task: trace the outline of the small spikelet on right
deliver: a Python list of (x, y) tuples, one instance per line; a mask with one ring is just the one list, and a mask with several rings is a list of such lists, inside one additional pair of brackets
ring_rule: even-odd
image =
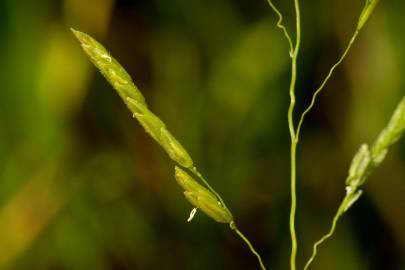
[(405, 130), (405, 95), (397, 106), (388, 124), (384, 129), (379, 135), (372, 148), (371, 151), (373, 162), (377, 165), (382, 162), (385, 156), (389, 149), (389, 147), (399, 140), (403, 134)]
[(358, 21), (357, 30), (360, 30), (364, 25), (374, 10), (379, 1), (380, 0), (366, 0), (366, 3), (362, 11)]

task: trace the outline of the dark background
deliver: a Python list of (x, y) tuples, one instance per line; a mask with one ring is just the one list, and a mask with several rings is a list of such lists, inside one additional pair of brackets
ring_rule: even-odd
[[(216, 223), (200, 212), (190, 224), (186, 222), (191, 206), (184, 198), (173, 177), (173, 163), (133, 119), (117, 95), (91, 64), (70, 32), (71, 27), (87, 32), (102, 42), (125, 67), (144, 94), (150, 106), (188, 150), (200, 170), (226, 201), (242, 231), (251, 239), (270, 269), (288, 269), (290, 245), (288, 223), (290, 202), (289, 185), (289, 137), (286, 119), (290, 70), (287, 44), (280, 30), (275, 27), (276, 17), (264, 0), (157, 0), (25, 1), (1, 0), (0, 9), (0, 269), (26, 270), (119, 269), (258, 269), (258, 264), (243, 242), (224, 225)], [(361, 143), (372, 143), (404, 93), (405, 47), (403, 12), (405, 7), (403, 0), (381, 1), (363, 30), (345, 62), (335, 73), (304, 126), (298, 152), (298, 200), (297, 229), (299, 244), (298, 266), (300, 270), (310, 254), (313, 242), (326, 232), (344, 192), (344, 182), (351, 159)], [(405, 141), (401, 140), (391, 151), (382, 165), (365, 184), (363, 197), (342, 219), (332, 240), (322, 247), (312, 269), (405, 269)], [(297, 90), (297, 114), (306, 107), (313, 91), (342, 52), (353, 32), (364, 1), (308, 1), (301, 2), (303, 35)], [(289, 32), (294, 35), (293, 1), (276, 1), (284, 15)]]

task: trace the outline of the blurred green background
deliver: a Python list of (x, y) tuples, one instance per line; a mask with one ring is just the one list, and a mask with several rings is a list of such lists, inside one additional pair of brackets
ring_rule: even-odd
[[(244, 244), (224, 225), (217, 224), (200, 212), (190, 224), (185, 222), (191, 209), (173, 178), (173, 165), (166, 155), (133, 119), (117, 95), (87, 59), (68, 28), (73, 27), (89, 33), (102, 42), (126, 68), (144, 94), (150, 106), (189, 151), (201, 171), (227, 202), (240, 228), (252, 241), (270, 269), (287, 269), (290, 246), (288, 223), (290, 201), (289, 186), (289, 138), (286, 120), (288, 102), (289, 62), (287, 43), (275, 24), (276, 18), (265, 1), (235, 0), (104, 0), (26, 1), (0, 0), (0, 7), (0, 88), (0, 269), (24, 270), (111, 269), (258, 269), (257, 263)], [(405, 71), (404, 1), (382, 1), (344, 63), (336, 72), (304, 126), (298, 156), (298, 209), (297, 222), (300, 269), (310, 253), (313, 242), (326, 232), (344, 192), (344, 181), (351, 158), (361, 143), (373, 141), (385, 124), (405, 90)], [(334, 238), (323, 247), (311, 269), (405, 269), (405, 139), (390, 152), (386, 160), (365, 185), (365, 194), (340, 222)], [(312, 92), (341, 53), (354, 29), (363, 1), (325, 1), (302, 1), (303, 36), (297, 92), (299, 112), (308, 104)], [(294, 26), (292, 1), (275, 1), (285, 15), (290, 32)]]

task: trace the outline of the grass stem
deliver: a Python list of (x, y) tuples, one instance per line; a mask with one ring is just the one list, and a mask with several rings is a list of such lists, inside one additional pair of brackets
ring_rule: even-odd
[(301, 28), (300, 9), (298, 0), (294, 0), (294, 4), (296, 17), (296, 41), (294, 49), (291, 55), (291, 79), (289, 92), (290, 96), (290, 103), (288, 111), (288, 121), (289, 131), (291, 139), (291, 149), (290, 153), (291, 167), (290, 177), (291, 195), (291, 203), (289, 224), (291, 240), (290, 270), (296, 270), (297, 241), (295, 225), (296, 207), (296, 150), (298, 142), (294, 125), (294, 118), (295, 96), (295, 90), (297, 75), (297, 60), (299, 52), (301, 40)]
[(317, 97), (324, 88), (327, 82), (328, 82), (336, 68), (341, 64), (346, 57), (351, 48), (359, 33), (359, 30), (356, 30), (352, 36), (345, 50), (339, 59), (330, 69), (327, 75), (324, 79), (320, 86), (315, 91), (312, 97), (311, 101), (309, 105), (304, 111), (301, 115), (300, 118), (297, 128), (296, 135), (298, 140), (303, 122), (304, 122), (305, 116), (308, 114), (315, 104)]
[(307, 262), (304, 268), (304, 270), (307, 270), (310, 265), (315, 258), (317, 254), (318, 246), (332, 236), (336, 228), (337, 221), (338, 221), (341, 215), (338, 211), (334, 217), (332, 223), (331, 227), (328, 233), (324, 235), (321, 239), (314, 243), (313, 248), (313, 252), (310, 258)]
[(257, 258), (259, 262), (260, 266), (262, 270), (266, 270), (266, 268), (264, 265), (260, 255), (259, 254), (254, 248), (252, 244), (250, 242), (236, 226), (233, 222), (231, 225), (231, 229), (235, 231), (238, 235), (248, 246), (251, 251)]
[(288, 42), (290, 51), (290, 56), (293, 52), (293, 44), (290, 36), (286, 28), (283, 24), (283, 18), (282, 14), (279, 10), (273, 3), (271, 0), (267, 0), (267, 1), (269, 5), (276, 14), (278, 16), (278, 20), (276, 26), (281, 29)]

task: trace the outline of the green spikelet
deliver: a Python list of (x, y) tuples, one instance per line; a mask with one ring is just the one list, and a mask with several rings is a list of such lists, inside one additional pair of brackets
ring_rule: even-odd
[(358, 151), (354, 157), (351, 163), (350, 169), (349, 170), (349, 174), (346, 180), (346, 185), (355, 188), (359, 187), (364, 182), (368, 175), (369, 166), (371, 165), (371, 157), (369, 148), (367, 144), (363, 144)]
[(362, 145), (354, 157), (352, 161), (346, 181), (346, 185), (354, 189), (360, 187), (373, 170), (383, 161), (390, 147), (400, 139), (405, 129), (405, 97), (403, 97), (393, 113), (389, 122), (386, 127), (382, 130), (370, 150), (367, 144)]
[(175, 167), (175, 178), (177, 182), (185, 191), (189, 192), (198, 193), (202, 195), (208, 196), (212, 196), (216, 197), (208, 189), (204, 187), (200, 184), (198, 182), (182, 169), (176, 166)]
[(385, 156), (388, 151), (389, 147), (399, 140), (403, 133), (405, 129), (405, 97), (403, 97), (393, 114), (387, 126), (380, 134), (374, 144), (371, 151), (372, 155), (373, 161), (376, 165), (380, 164), (383, 160)]
[(363, 192), (359, 189), (364, 183), (368, 177), (374, 170), (383, 161), (391, 146), (399, 140), (403, 134), (405, 129), (405, 95), (396, 108), (388, 124), (381, 132), (371, 148), (371, 150), (367, 144), (362, 145), (352, 160), (348, 176), (346, 179), (346, 195), (339, 209), (339, 213), (342, 214), (346, 211), (358, 200), (362, 193)]
[(127, 98), (127, 103), (128, 107), (133, 113), (133, 117), (136, 118), (143, 127), (148, 134), (155, 140), (159, 142), (160, 135), (160, 131), (162, 128), (166, 128), (165, 124), (145, 106), (142, 104), (133, 99), (129, 98)]
[(125, 70), (109, 53), (100, 43), (90, 36), (82, 32), (72, 29), (71, 30), (80, 42), (83, 49), (89, 57), (92, 62), (100, 71), (103, 75), (115, 89), (126, 104), (126, 98), (129, 97), (133, 99), (146, 106), (145, 100), (143, 96), (139, 90), (135, 85), (132, 80), (130, 76)]
[(144, 105), (131, 98), (127, 98), (127, 105), (129, 109), (133, 112), (133, 116), (137, 119), (144, 128), (147, 133), (157, 142), (158, 142), (167, 153), (171, 159), (186, 168), (192, 168), (193, 162), (189, 154), (171, 133), (167, 129), (165, 124)]
[(176, 166), (175, 169), (175, 178), (181, 187), (185, 190), (184, 194), (186, 198), (191, 204), (205, 213), (216, 221), (222, 223), (231, 223), (233, 219), (232, 215), (227, 208), (223, 206), (216, 196), (196, 181), (182, 169)]
[(357, 29), (360, 30), (364, 25), (374, 10), (379, 1), (380, 0), (366, 0), (366, 3), (359, 18)]
[(188, 153), (172, 134), (168, 130), (163, 122), (149, 110), (147, 105), (143, 96), (132, 80), (130, 76), (125, 70), (108, 52), (100, 43), (90, 36), (77, 30), (71, 29), (74, 34), (80, 42), (83, 49), (93, 63), (118, 93), (128, 108), (132, 111), (133, 115), (140, 123), (151, 137), (160, 144), (167, 153), (169, 157), (180, 165), (187, 168), (192, 168), (193, 162)]

